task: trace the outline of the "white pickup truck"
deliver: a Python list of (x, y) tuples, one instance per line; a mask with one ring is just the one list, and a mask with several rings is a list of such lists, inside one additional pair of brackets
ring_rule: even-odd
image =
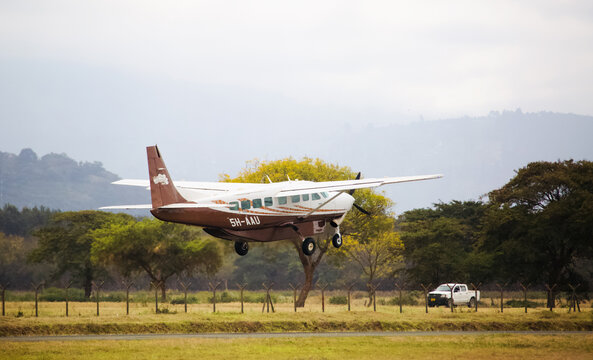
[(428, 294), (428, 306), (433, 307), (442, 305), (451, 306), (451, 292), (453, 295), (453, 305), (466, 305), (469, 307), (474, 307), (476, 302), (480, 300), (480, 291), (469, 290), (466, 284), (447, 283), (449, 284), (442, 284)]

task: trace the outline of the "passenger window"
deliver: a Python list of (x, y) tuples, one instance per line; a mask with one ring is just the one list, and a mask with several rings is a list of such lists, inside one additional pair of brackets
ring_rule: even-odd
[(264, 199), (264, 206), (268, 207), (273, 206), (273, 201), (272, 197), (267, 197), (265, 198)]
[(233, 201), (229, 203), (230, 207), (230, 210), (239, 210), (239, 203), (237, 201)]
[(294, 203), (298, 203), (300, 200), (300, 195), (295, 195), (291, 197), (291, 202)]
[(302, 196), (302, 200), (305, 201), (309, 201), (309, 194), (303, 194)]
[(325, 198), (329, 197), (328, 196), (327, 192), (322, 192), (321, 195)]
[(310, 195), (312, 196), (312, 200), (320, 200), (321, 198), (319, 194), (318, 193), (314, 193)]
[(251, 201), (249, 200), (245, 200), (241, 201), (241, 209), (243, 210), (247, 210), (251, 208)]
[(253, 199), (252, 202), (253, 208), (261, 208), (262, 206), (262, 200), (260, 199)]
[(279, 205), (283, 205), (287, 204), (287, 197), (283, 197), (285, 196), (281, 197), (278, 197), (278, 203)]

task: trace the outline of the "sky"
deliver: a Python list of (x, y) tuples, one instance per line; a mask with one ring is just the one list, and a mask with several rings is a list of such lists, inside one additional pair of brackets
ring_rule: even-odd
[[(172, 173), (185, 180), (216, 180), (221, 173), (236, 174), (249, 159), (316, 156), (319, 143), (362, 128), (471, 116), (485, 116), (491, 111), (520, 108), (525, 112), (551, 111), (593, 116), (593, 2), (589, 1), (232, 1), (54, 1), (0, 0), (0, 151), (18, 152), (27, 146), (41, 155), (51, 152), (64, 153), (79, 161), (101, 161), (107, 169), (125, 178), (146, 176), (144, 146), (159, 143)], [(328, 162), (333, 160), (332, 154), (324, 153)], [(412, 174), (370, 174), (380, 176)]]

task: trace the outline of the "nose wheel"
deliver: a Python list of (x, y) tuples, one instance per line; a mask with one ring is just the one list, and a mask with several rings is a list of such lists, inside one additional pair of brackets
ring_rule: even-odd
[(340, 248), (342, 245), (342, 237), (340, 233), (337, 233), (333, 235), (332, 240), (332, 245), (336, 248)]
[(249, 249), (248, 243), (246, 242), (244, 242), (236, 241), (234, 245), (235, 246), (235, 250), (238, 255), (243, 256), (247, 254)]

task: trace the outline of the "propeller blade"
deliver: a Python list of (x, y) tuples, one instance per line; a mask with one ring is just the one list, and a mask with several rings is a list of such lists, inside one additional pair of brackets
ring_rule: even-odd
[[(359, 180), (361, 177), (361, 172), (358, 172), (357, 176), (356, 176), (355, 180)], [(351, 189), (353, 190), (348, 191), (349, 195), (353, 196), (352, 195), (354, 194), (355, 190), (355, 189)]]
[(353, 204), (353, 206), (361, 212), (366, 215), (370, 215), (372, 214), (360, 206), (356, 204)]

